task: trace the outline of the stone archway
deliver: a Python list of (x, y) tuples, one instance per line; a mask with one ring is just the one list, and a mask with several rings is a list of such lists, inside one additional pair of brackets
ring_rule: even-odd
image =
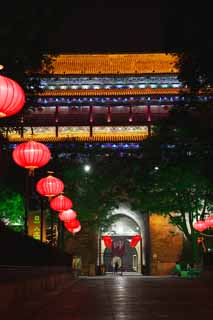
[[(98, 247), (99, 255), (99, 265), (103, 263), (106, 267), (107, 271), (112, 271), (111, 260), (111, 249), (106, 248), (102, 239), (101, 241), (102, 235), (110, 235), (114, 241), (119, 239), (125, 242), (125, 253), (122, 259), (123, 267), (124, 271), (136, 271), (142, 273), (144, 272), (144, 266), (148, 264), (146, 250), (147, 252), (147, 242), (148, 244), (147, 233), (148, 235), (147, 229), (146, 216), (133, 211), (126, 205), (122, 205), (117, 209), (113, 210), (110, 214), (116, 217), (116, 221), (107, 228), (104, 232), (100, 229), (99, 236), (99, 249)], [(130, 248), (130, 242), (132, 237), (137, 234), (141, 235), (142, 241), (138, 242), (135, 248)]]

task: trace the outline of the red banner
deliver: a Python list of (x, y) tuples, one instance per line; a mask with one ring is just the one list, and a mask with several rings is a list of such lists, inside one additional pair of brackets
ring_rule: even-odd
[(140, 235), (135, 235), (134, 237), (133, 235), (130, 245), (130, 247), (135, 247), (137, 244), (142, 238)]
[(124, 240), (118, 239), (120, 240), (113, 240), (112, 245), (112, 257), (116, 256), (120, 257), (124, 256), (125, 252), (125, 240)]

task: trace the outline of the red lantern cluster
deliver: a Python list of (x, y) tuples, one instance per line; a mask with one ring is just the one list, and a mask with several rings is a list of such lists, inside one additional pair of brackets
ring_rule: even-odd
[(199, 220), (195, 222), (193, 226), (196, 231), (202, 232), (207, 229), (207, 225), (206, 225), (205, 221), (201, 220)]
[(140, 235), (137, 235), (133, 236), (130, 243), (130, 247), (134, 248), (137, 244), (142, 238)]
[(13, 151), (12, 156), (14, 161), (20, 166), (30, 170), (35, 170), (33, 169), (39, 168), (47, 164), (51, 158), (51, 154), (49, 148), (45, 145), (41, 143), (34, 141), (28, 141), (30, 142), (25, 142), (18, 145)]
[(112, 246), (112, 238), (110, 236), (106, 235), (104, 235), (103, 237), (102, 235), (102, 240), (103, 240), (105, 245), (107, 248), (111, 248)]
[(9, 78), (4, 76), (0, 76), (0, 118), (2, 117), (6, 117), (11, 116), (17, 113), (23, 108), (25, 101), (25, 95), (23, 90), (18, 83), (13, 80)]
[(203, 220), (199, 220), (194, 223), (193, 227), (196, 231), (201, 232), (202, 232), (209, 228), (213, 228), (213, 215), (211, 215), (209, 216)]
[(61, 194), (61, 195), (58, 196), (54, 198), (50, 201), (50, 207), (54, 210), (59, 212), (59, 219), (64, 222), (64, 225), (67, 230), (68, 231), (74, 234), (80, 231), (81, 230), (81, 226), (79, 220), (76, 219), (77, 215), (77, 213), (73, 210), (71, 209), (73, 205), (72, 200), (65, 196)]
[[(59, 212), (59, 218), (66, 223), (64, 224), (68, 231), (74, 234), (80, 231), (81, 227), (80, 222), (76, 219), (77, 215), (75, 211), (71, 209), (73, 204), (71, 199), (61, 194), (64, 189), (64, 183), (59, 179), (49, 174), (46, 178), (42, 178), (37, 182), (36, 187), (37, 192), (41, 195), (49, 198), (56, 197), (51, 200), (50, 205), (51, 209)], [(20, 166), (28, 169), (31, 171), (35, 169), (45, 165), (50, 160), (51, 156), (49, 149), (43, 144), (33, 141), (28, 141), (30, 142), (23, 143), (17, 146), (13, 151), (13, 158), (16, 163)]]
[(49, 197), (50, 198), (59, 194), (64, 191), (64, 183), (59, 179), (55, 177), (54, 178), (51, 174), (44, 178), (40, 179), (37, 183), (36, 188), (37, 192), (43, 196)]
[(206, 222), (207, 227), (212, 228), (213, 228), (213, 215), (210, 216), (205, 219), (205, 224)]

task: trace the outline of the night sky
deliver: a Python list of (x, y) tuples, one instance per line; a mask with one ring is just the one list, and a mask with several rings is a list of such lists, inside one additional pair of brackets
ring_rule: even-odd
[(94, 2), (88, 6), (88, 1), (86, 7), (84, 1), (78, 1), (78, 5), (71, 6), (67, 8), (67, 13), (63, 17), (61, 27), (50, 34), (49, 39), (49, 50), (59, 52), (141, 52), (164, 51), (164, 23), (163, 8), (153, 4), (152, 6), (143, 5), (143, 1), (138, 5), (131, 7), (129, 2), (126, 6), (123, 1), (123, 6), (110, 6), (107, 1), (100, 0)]

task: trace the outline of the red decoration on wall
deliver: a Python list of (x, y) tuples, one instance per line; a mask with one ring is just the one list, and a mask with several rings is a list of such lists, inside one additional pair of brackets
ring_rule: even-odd
[(36, 188), (37, 192), (43, 196), (51, 197), (60, 194), (64, 189), (64, 183), (59, 179), (55, 177), (54, 178), (51, 174), (44, 178), (40, 179), (37, 183)]
[(4, 76), (0, 76), (0, 118), (2, 117), (6, 117), (11, 116), (17, 113), (23, 108), (25, 101), (25, 95), (23, 90), (19, 84), (13, 80), (9, 78)]
[(131, 242), (130, 243), (130, 247), (135, 247), (137, 244), (142, 238), (140, 235), (135, 235), (134, 237), (133, 235)]
[(207, 229), (208, 227), (205, 221), (201, 220), (197, 220), (199, 221), (195, 222), (193, 226), (195, 230), (201, 232)]
[(51, 209), (55, 210), (56, 211), (65, 211), (72, 208), (73, 204), (71, 199), (61, 194), (62, 195), (59, 195), (54, 198), (50, 201), (50, 205)]
[(65, 222), (72, 220), (74, 220), (77, 216), (76, 212), (74, 210), (70, 209), (68, 209), (68, 210), (60, 212), (59, 215), (59, 219), (62, 221), (67, 221)]
[(18, 145), (13, 151), (12, 156), (14, 161), (20, 166), (30, 170), (33, 170), (37, 168), (41, 167), (45, 165), (50, 161), (51, 155), (50, 151), (47, 146), (41, 143), (34, 141), (28, 141), (30, 142), (25, 142)]
[(112, 246), (112, 238), (110, 236), (106, 235), (104, 235), (103, 237), (102, 235), (102, 240), (103, 240), (105, 245), (107, 248), (111, 248)]

